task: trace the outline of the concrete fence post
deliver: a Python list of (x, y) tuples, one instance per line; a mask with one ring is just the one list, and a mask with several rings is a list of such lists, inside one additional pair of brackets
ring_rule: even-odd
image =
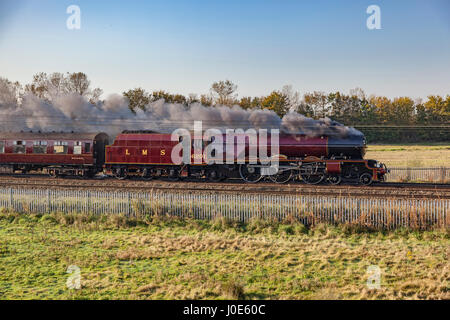
[(51, 211), (51, 198), (50, 189), (47, 189), (47, 213), (50, 213)]
[(12, 209), (14, 209), (13, 194), (13, 189), (11, 188), (9, 188), (9, 207)]

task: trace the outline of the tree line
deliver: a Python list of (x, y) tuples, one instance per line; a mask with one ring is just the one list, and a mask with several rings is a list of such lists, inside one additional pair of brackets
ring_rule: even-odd
[[(149, 92), (142, 88), (129, 89), (121, 94), (128, 100), (130, 111), (135, 112), (139, 109), (144, 110), (149, 103), (163, 99), (168, 103), (178, 103), (183, 105), (187, 108), (194, 103), (200, 103), (206, 106), (222, 105), (229, 106), (238, 105), (244, 109), (270, 109), (282, 117), (291, 110), (312, 118), (322, 118), (327, 117), (345, 124), (356, 126), (376, 125), (393, 126), (432, 125), (448, 125), (450, 121), (450, 96), (429, 95), (425, 101), (419, 99), (415, 100), (409, 97), (398, 97), (393, 99), (383, 96), (368, 95), (360, 88), (352, 89), (348, 94), (337, 91), (330, 93), (315, 91), (301, 95), (290, 86), (285, 86), (280, 90), (275, 90), (266, 96), (255, 97), (245, 96), (239, 98), (237, 94), (237, 85), (228, 80), (214, 82), (211, 86), (208, 93), (200, 95), (194, 94), (185, 95), (181, 94), (175, 94), (162, 90)], [(38, 73), (33, 76), (31, 83), (24, 86), (17, 82), (12, 82), (4, 78), (0, 78), (0, 106), (19, 105), (24, 95), (29, 92), (44, 100), (49, 101), (56, 95), (74, 93), (85, 97), (91, 104), (98, 104), (103, 91), (99, 88), (92, 88), (91, 82), (86, 74), (81, 72), (75, 73)]]
[(229, 106), (238, 105), (244, 109), (270, 109), (282, 117), (290, 111), (294, 111), (309, 117), (316, 118), (328, 117), (348, 125), (408, 125), (449, 124), (450, 118), (450, 95), (445, 96), (433, 95), (428, 96), (426, 101), (414, 100), (409, 97), (399, 97), (392, 99), (382, 96), (367, 96), (363, 90), (358, 88), (350, 90), (349, 94), (338, 92), (327, 93), (319, 91), (306, 93), (302, 96), (290, 86), (285, 86), (280, 90), (274, 90), (268, 96), (254, 97), (245, 96), (238, 99), (236, 92), (238, 86), (228, 80), (213, 83), (208, 94), (199, 95), (192, 94), (186, 97), (181, 94), (172, 94), (165, 91), (155, 91), (150, 93), (141, 88), (131, 89), (122, 93), (129, 101), (129, 106), (132, 111), (139, 109), (145, 110), (146, 105), (150, 102), (162, 99), (169, 103), (180, 103), (188, 107), (193, 103), (200, 103), (206, 106), (221, 105)]

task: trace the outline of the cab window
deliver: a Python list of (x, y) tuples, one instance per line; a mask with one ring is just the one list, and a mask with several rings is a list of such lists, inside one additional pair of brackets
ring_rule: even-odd
[(0, 153), (5, 153), (5, 143), (4, 141), (0, 141)]
[(33, 144), (33, 153), (38, 154), (42, 154), (47, 153), (47, 141), (34, 141)]
[(24, 141), (14, 141), (13, 146), (13, 153), (23, 154), (26, 153), (26, 142)]
[(90, 153), (91, 151), (91, 144), (89, 143), (85, 143), (85, 153)]
[(66, 141), (55, 141), (54, 146), (54, 154), (67, 154), (68, 150), (68, 142)]

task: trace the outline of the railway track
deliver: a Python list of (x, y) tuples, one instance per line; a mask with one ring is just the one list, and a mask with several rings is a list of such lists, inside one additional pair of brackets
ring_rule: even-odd
[(384, 183), (371, 186), (349, 185), (309, 185), (297, 182), (282, 185), (269, 182), (261, 182), (257, 184), (246, 184), (239, 180), (232, 180), (220, 183), (206, 182), (196, 182), (192, 180), (176, 181), (152, 180), (148, 181), (136, 179), (124, 180), (116, 180), (112, 178), (104, 178), (98, 177), (90, 179), (83, 179), (74, 177), (60, 178), (52, 178), (40, 175), (7, 175), (0, 175), (0, 186), (18, 188), (22, 187), (35, 188), (72, 189), (110, 190), (155, 191), (202, 192), (215, 192), (238, 193), (243, 192), (257, 194), (292, 194), (338, 196), (347, 197), (373, 197), (396, 198), (433, 198), (450, 199), (450, 184), (434, 184), (426, 183), (422, 184), (412, 183)]

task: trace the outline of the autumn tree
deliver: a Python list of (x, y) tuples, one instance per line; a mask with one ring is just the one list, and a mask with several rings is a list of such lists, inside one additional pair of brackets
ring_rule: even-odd
[(136, 113), (136, 109), (140, 109), (144, 111), (146, 110), (146, 106), (150, 103), (150, 94), (145, 91), (144, 89), (140, 88), (134, 88), (136, 89), (131, 89), (127, 91), (123, 92), (123, 96), (127, 99), (129, 109), (134, 113)]
[(242, 97), (239, 101), (238, 103), (240, 107), (247, 110), (248, 109), (262, 108), (262, 98), (256, 97)]
[(312, 93), (306, 93), (304, 96), (304, 101), (306, 105), (314, 111), (314, 115), (319, 118), (323, 118), (327, 116), (328, 114), (328, 96), (323, 92), (315, 91)]
[(186, 105), (187, 105), (187, 100), (185, 96), (181, 94), (175, 94), (173, 95), (172, 96), (172, 102), (175, 103)]
[(441, 122), (448, 123), (450, 120), (450, 95), (447, 95), (446, 99), (440, 96), (436, 95), (430, 95), (424, 105), (426, 111), (428, 115), (428, 120), (433, 123), (437, 123)]
[(214, 104), (214, 100), (212, 96), (210, 95), (202, 94), (200, 97), (200, 103), (205, 106), (212, 106)]
[(392, 104), (390, 99), (386, 97), (380, 96), (370, 96), (369, 101), (373, 106), (375, 110), (379, 124), (385, 124), (392, 123), (392, 121), (395, 121), (395, 116), (392, 112), (393, 108), (392, 109)]
[(278, 114), (280, 118), (284, 116), (289, 110), (289, 106), (287, 97), (282, 93), (278, 91), (273, 91), (271, 94), (266, 97), (262, 99), (261, 104), (262, 104), (262, 108), (271, 110)]
[(404, 124), (402, 125), (412, 124), (414, 121), (414, 113), (415, 109), (414, 106), (414, 102), (411, 98), (405, 97), (398, 97), (400, 98), (395, 98), (392, 102), (392, 114), (395, 114), (395, 119), (392, 120), (394, 120), (396, 124)]
[(158, 90), (160, 91), (154, 91), (151, 96), (151, 101), (157, 101), (163, 99), (167, 103), (177, 103), (181, 104), (186, 105), (188, 100), (184, 95), (178, 94), (172, 94), (163, 90)]
[(214, 82), (211, 87), (211, 91), (213, 95), (215, 104), (226, 105), (230, 106), (234, 103), (235, 103), (236, 98), (236, 94), (235, 93), (237, 89), (237, 85), (236, 85), (232, 82), (228, 80), (224, 80), (226, 81), (222, 81)]

